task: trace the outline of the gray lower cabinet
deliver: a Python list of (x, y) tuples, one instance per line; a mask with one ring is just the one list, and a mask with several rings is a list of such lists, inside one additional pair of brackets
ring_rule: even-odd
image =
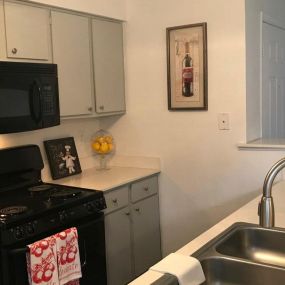
[(134, 262), (135, 276), (139, 276), (144, 272), (152, 265), (161, 259), (160, 229), (159, 224), (159, 211), (158, 194), (137, 203), (133, 205), (133, 236), (134, 242), (133, 246), (134, 254)]
[(161, 259), (160, 226), (157, 176), (153, 176), (113, 190), (105, 194), (107, 206), (105, 220), (106, 249), (107, 261), (107, 265), (108, 285), (123, 285), (145, 272), (148, 268)]
[(106, 238), (106, 245), (107, 264), (108, 284), (118, 285), (121, 284), (125, 284), (131, 280), (132, 274), (131, 244), (130, 214), (130, 210), (128, 208), (124, 208), (105, 216)]

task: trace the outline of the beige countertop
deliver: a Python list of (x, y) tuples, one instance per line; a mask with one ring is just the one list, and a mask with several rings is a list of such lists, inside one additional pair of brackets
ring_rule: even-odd
[(106, 191), (140, 179), (156, 174), (157, 174), (161, 171), (157, 169), (142, 168), (134, 167), (124, 167), (114, 166), (107, 170), (98, 170), (94, 168), (83, 170), (81, 174), (71, 176), (57, 180), (51, 182), (59, 184), (78, 187), (103, 191)]
[[(197, 250), (210, 240), (219, 234), (231, 225), (236, 222), (245, 222), (258, 224), (258, 217), (257, 213), (259, 200), (260, 202), (261, 192), (260, 195), (236, 211), (196, 238), (181, 248), (177, 252), (182, 254), (189, 255), (193, 254)], [(277, 227), (285, 227), (285, 181), (281, 181), (273, 187), (273, 196), (275, 208), (275, 223)], [(163, 275), (161, 273), (150, 271), (148, 271), (142, 275), (129, 284), (134, 285), (145, 285), (150, 284), (155, 281)]]

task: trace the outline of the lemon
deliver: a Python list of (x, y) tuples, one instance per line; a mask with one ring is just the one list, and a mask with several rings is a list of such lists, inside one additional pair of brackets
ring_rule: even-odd
[(109, 151), (112, 151), (114, 147), (115, 146), (111, 143), (108, 143)]
[(96, 151), (100, 150), (100, 143), (98, 142), (96, 142), (92, 144), (93, 149)]
[(99, 139), (99, 141), (101, 144), (105, 142), (105, 137), (103, 136), (102, 135)]
[(112, 136), (105, 136), (105, 141), (109, 144), (111, 144), (113, 140)]
[(103, 142), (100, 147), (100, 151), (103, 153), (108, 153), (109, 151), (109, 145), (105, 142)]

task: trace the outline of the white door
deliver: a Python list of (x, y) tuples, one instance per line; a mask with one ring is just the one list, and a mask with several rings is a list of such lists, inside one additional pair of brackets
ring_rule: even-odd
[(262, 64), (262, 138), (276, 138), (285, 137), (285, 30), (263, 22), (263, 41)]

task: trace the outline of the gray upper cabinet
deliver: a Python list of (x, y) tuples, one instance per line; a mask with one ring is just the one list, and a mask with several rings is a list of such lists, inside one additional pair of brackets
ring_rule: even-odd
[(47, 9), (24, 5), (12, 2), (4, 2), (4, 9), (6, 44), (6, 56), (10, 59), (21, 59), (51, 61), (50, 29), (50, 17), (49, 10)]
[(122, 23), (97, 19), (93, 19), (92, 22), (93, 56), (94, 69), (96, 108), (96, 113), (101, 113), (120, 112), (125, 111), (124, 69), (123, 46), (123, 36)]
[(52, 25), (52, 30), (53, 60), (58, 66), (59, 85), (60, 97), (60, 104), (61, 116), (75, 116), (92, 114), (93, 108), (93, 91), (92, 82), (91, 49), (89, 25), (89, 19), (86, 17), (59, 12), (51, 11)]
[(13, 0), (0, 0), (0, 60), (7, 61), (16, 61), (37, 62), (56, 63), (58, 67), (60, 110), (62, 118), (83, 118), (98, 117), (125, 113), (125, 94), (123, 40), (123, 29), (122, 22), (73, 11), (63, 9), (50, 6)]

